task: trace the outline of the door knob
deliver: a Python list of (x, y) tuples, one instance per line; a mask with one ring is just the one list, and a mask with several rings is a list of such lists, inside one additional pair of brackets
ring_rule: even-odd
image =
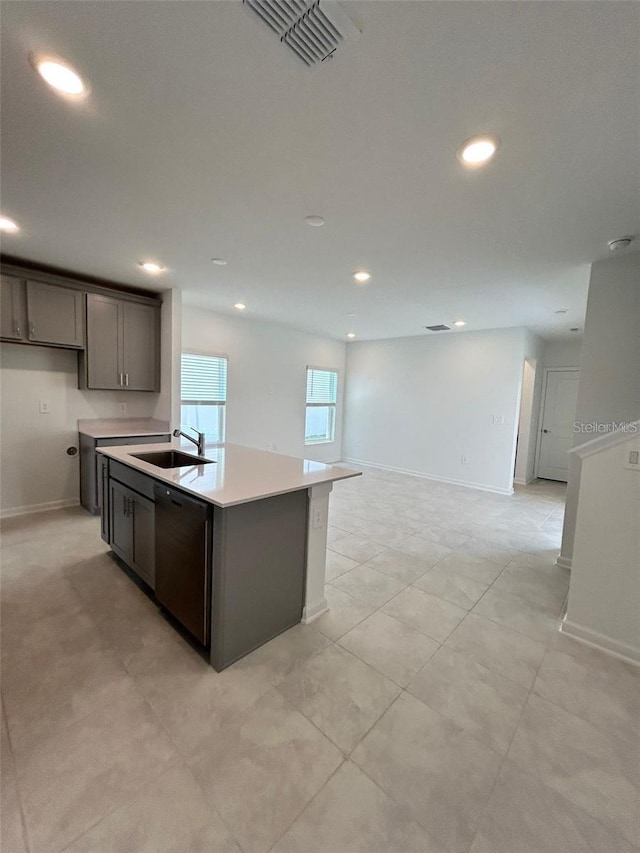
[(547, 433), (551, 432), (547, 429), (543, 429), (543, 433), (547, 434)]

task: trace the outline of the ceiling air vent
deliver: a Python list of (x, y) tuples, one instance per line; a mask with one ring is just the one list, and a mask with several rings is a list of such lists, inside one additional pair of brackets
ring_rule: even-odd
[(346, 41), (360, 36), (360, 32), (338, 3), (333, 0), (243, 0), (243, 4), (257, 14), (278, 36), (281, 42), (287, 45), (306, 66), (314, 67), (331, 58), (340, 45)]
[(450, 327), (444, 324), (438, 324), (436, 325), (426, 326), (424, 327), (430, 331), (435, 332), (441, 331), (450, 330)]

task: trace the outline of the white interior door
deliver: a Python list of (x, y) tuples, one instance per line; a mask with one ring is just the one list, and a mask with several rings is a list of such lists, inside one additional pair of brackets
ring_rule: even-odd
[(572, 447), (573, 423), (575, 419), (579, 374), (579, 370), (549, 370), (547, 374), (542, 416), (541, 431), (538, 454), (537, 477), (567, 482), (568, 460), (567, 451)]

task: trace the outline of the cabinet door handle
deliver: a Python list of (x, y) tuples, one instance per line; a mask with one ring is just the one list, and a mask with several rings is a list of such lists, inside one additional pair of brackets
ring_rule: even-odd
[(35, 337), (35, 331), (34, 324), (35, 323), (31, 322), (29, 324), (29, 334), (31, 338)]
[(127, 373), (125, 373), (125, 384), (128, 388), (129, 384), (129, 374)]
[(14, 320), (14, 332), (16, 336), (20, 336), (21, 334), (21, 330), (19, 324), (17, 320)]
[(123, 375), (121, 372), (119, 375), (119, 385), (122, 386), (123, 384)]

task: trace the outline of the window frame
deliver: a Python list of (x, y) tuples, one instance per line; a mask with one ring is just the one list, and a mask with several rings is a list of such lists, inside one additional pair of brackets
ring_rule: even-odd
[[(220, 409), (219, 416), (220, 434), (221, 438), (217, 441), (213, 441), (214, 444), (223, 444), (226, 440), (226, 409), (228, 393), (229, 367), (229, 358), (228, 354), (221, 352), (215, 352), (189, 348), (188, 349), (182, 348), (180, 354), (180, 412), (181, 426), (191, 426), (187, 424), (182, 424), (182, 410), (183, 406), (214, 406)], [(190, 401), (184, 401), (182, 395), (182, 355), (191, 355), (222, 359), (226, 360), (226, 396), (224, 401), (215, 402), (213, 401), (202, 401), (198, 402)]]
[[(337, 411), (340, 389), (340, 371), (337, 367), (332, 367), (313, 365), (307, 365), (305, 371), (305, 413), (304, 446), (314, 446), (335, 443), (336, 439), (337, 421)], [(336, 389), (335, 402), (307, 403), (308, 374), (310, 370), (320, 371), (332, 373), (336, 374)], [(329, 408), (333, 409), (331, 436), (330, 438), (314, 439), (308, 439), (306, 433), (306, 422), (307, 412), (309, 408)]]

